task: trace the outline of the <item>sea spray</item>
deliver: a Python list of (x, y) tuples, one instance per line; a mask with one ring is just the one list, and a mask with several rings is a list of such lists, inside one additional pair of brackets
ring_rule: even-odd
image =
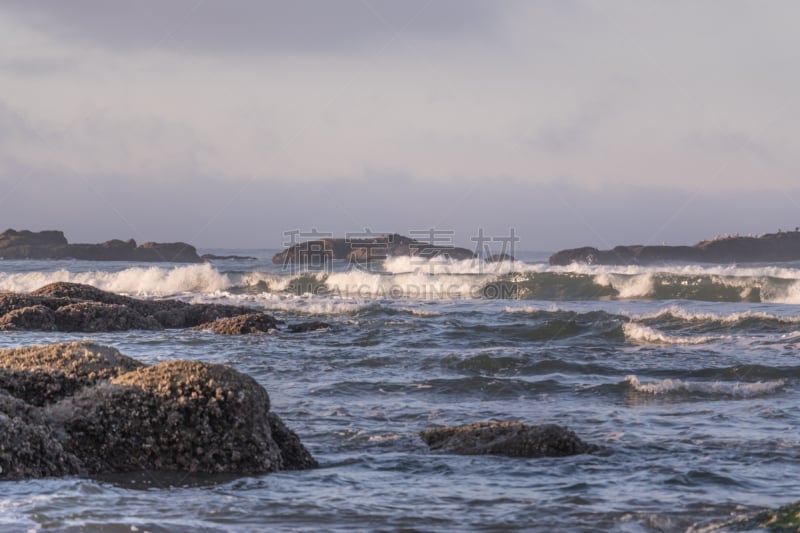
[(30, 292), (50, 283), (63, 281), (68, 282), (88, 284), (104, 290), (136, 296), (163, 296), (187, 293), (207, 293), (225, 289), (231, 286), (232, 282), (229, 276), (221, 273), (209, 264), (172, 267), (133, 267), (114, 272), (96, 270), (88, 272), (71, 272), (65, 269), (49, 272), (0, 273), (0, 291), (11, 292)]

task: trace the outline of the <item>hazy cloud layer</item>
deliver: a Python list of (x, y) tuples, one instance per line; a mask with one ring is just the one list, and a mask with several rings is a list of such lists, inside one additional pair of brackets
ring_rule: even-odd
[[(0, 182), (0, 223), (6, 226), (76, 227), (75, 239), (111, 237), (128, 227), (151, 227), (158, 234), (138, 238), (190, 238), (171, 229), (247, 221), (237, 202), (256, 203), (269, 212), (269, 228), (302, 225), (296, 203), (310, 202), (296, 191), (323, 191), (329, 203), (315, 204), (319, 226), (349, 220), (333, 204), (359, 205), (358, 224), (388, 227), (435, 223), (435, 212), (461, 211), (460, 197), (494, 199), (483, 207), (473, 203), (458, 220), (466, 233), (468, 226), (524, 226), (532, 236), (548, 219), (570, 217), (555, 237), (531, 238), (534, 249), (599, 241), (598, 235), (620, 232), (616, 240), (694, 240), (727, 231), (766, 231), (798, 224), (774, 202), (791, 203), (800, 184), (800, 140), (795, 131), (800, 114), (799, 32), (800, 4), (793, 2), (638, 2), (549, 1), (539, 2), (437, 0), (235, 1), (107, 2), (92, 0), (30, 2), (10, 0), (0, 10)], [(141, 213), (142, 198), (151, 198), (153, 205), (216, 206), (152, 224), (152, 216)], [(96, 227), (77, 220), (100, 203), (117, 206), (103, 215), (117, 221)], [(689, 225), (684, 198), (705, 199)], [(211, 244), (225, 244), (222, 232), (197, 235)], [(648, 198), (675, 198), (638, 211), (630, 204), (646, 205)], [(759, 216), (733, 215), (730, 206), (746, 206)], [(251, 229), (240, 240), (261, 244), (261, 234)], [(596, 205), (582, 205), (578, 198), (598, 200)], [(761, 221), (746, 228), (736, 220)]]
[(178, 48), (191, 52), (239, 54), (290, 51), (317, 53), (345, 52), (354, 47), (382, 45), (385, 38), (400, 32), (443, 39), (462, 33), (486, 29), (503, 9), (501, 4), (476, 0), (408, 0), (400, 2), (393, 0), (237, 0), (229, 2), (206, 0), (141, 0), (133, 2), (110, 2), (101, 0), (43, 1), (9, 0), (3, 5), (26, 23), (70, 41), (90, 43), (114, 49)]

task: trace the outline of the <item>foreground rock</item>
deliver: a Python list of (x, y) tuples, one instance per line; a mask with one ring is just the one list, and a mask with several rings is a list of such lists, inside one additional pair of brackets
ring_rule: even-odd
[(313, 468), (317, 463), (292, 431), (271, 411), (268, 393), (251, 378), (225, 366), (191, 361), (174, 361), (147, 367), (110, 348), (78, 343), (0, 351), (0, 479), (155, 470), (250, 474)]
[[(259, 312), (251, 308), (216, 304), (191, 304), (177, 300), (141, 300), (104, 291), (88, 285), (63, 282), (58, 282), (43, 287), (29, 294), (18, 294), (10, 293), (0, 294), (0, 330), (24, 330), (90, 332), (122, 331), (135, 329), (156, 330), (164, 328), (189, 328), (224, 318), (234, 317)], [(268, 320), (275, 320), (261, 313)]]
[(10, 229), (0, 234), (0, 258), (9, 259), (75, 259), (97, 261), (122, 261), (198, 263), (203, 261), (193, 246), (182, 242), (172, 243), (158, 243), (148, 242), (138, 246), (133, 239), (125, 241), (115, 239), (99, 244), (69, 244), (62, 231), (51, 231), (33, 232), (25, 230), (19, 231)]
[(596, 447), (585, 443), (572, 431), (557, 425), (529, 425), (518, 422), (483, 422), (463, 426), (432, 429), (419, 432), (420, 438), (434, 451), (464, 455), (478, 455), (485, 454), (515, 457), (556, 457), (595, 452)]
[(121, 374), (143, 367), (142, 363), (123, 355), (113, 348), (86, 343), (64, 343), (45, 346), (35, 346), (4, 350), (0, 350), (0, 388), (28, 404), (38, 406), (54, 403), (74, 394), (83, 389), (111, 379)]
[(304, 264), (320, 266), (332, 260), (346, 260), (352, 264), (368, 266), (371, 262), (386, 259), (390, 257), (407, 256), (431, 259), (437, 257), (449, 258), (455, 260), (471, 259), (476, 256), (472, 251), (450, 245), (438, 245), (424, 242), (396, 234), (380, 235), (370, 238), (359, 239), (341, 238), (325, 238), (296, 244), (273, 256), (273, 264)]
[(800, 231), (766, 234), (759, 237), (728, 237), (700, 242), (692, 246), (646, 246), (640, 245), (618, 246), (610, 250), (601, 250), (591, 247), (569, 249), (560, 251), (550, 257), (550, 265), (566, 265), (574, 263), (609, 265), (649, 264), (671, 262), (694, 262), (727, 263), (800, 261)]

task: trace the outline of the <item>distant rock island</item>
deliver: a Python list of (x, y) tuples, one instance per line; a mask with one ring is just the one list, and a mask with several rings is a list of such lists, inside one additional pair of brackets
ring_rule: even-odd
[(9, 260), (22, 259), (74, 259), (96, 261), (126, 261), (199, 263), (204, 261), (198, 254), (195, 247), (183, 242), (171, 243), (159, 243), (149, 242), (139, 245), (132, 239), (125, 241), (115, 239), (99, 244), (69, 244), (62, 231), (48, 231), (34, 232), (26, 230), (18, 231), (10, 229), (0, 234), (0, 258)]
[(473, 259), (477, 256), (470, 250), (449, 245), (439, 245), (428, 243), (397, 234), (390, 235), (377, 235), (372, 238), (326, 238), (298, 243), (274, 255), (272, 261), (276, 264), (289, 264), (304, 263), (318, 265), (329, 260), (345, 260), (355, 263), (364, 264), (370, 261), (387, 259), (388, 257), (407, 256), (426, 258), (442, 257), (454, 260)]
[(800, 261), (800, 231), (796, 231), (765, 234), (758, 237), (728, 236), (702, 241), (692, 246), (672, 246), (662, 245), (656, 246), (638, 245), (618, 246), (610, 250), (599, 250), (593, 247), (586, 247), (562, 250), (552, 255), (549, 260), (551, 265), (567, 265), (574, 263), (605, 265), (641, 265), (671, 262), (734, 263)]

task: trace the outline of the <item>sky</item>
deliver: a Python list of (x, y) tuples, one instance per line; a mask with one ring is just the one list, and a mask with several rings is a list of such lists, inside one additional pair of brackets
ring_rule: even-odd
[(432, 229), (453, 232), (455, 244), (465, 244), (482, 229), (487, 236), (507, 236), (513, 227), (524, 250), (548, 250), (587, 245), (607, 247), (619, 244), (689, 244), (721, 234), (757, 234), (800, 226), (800, 67), (800, 3), (792, 1), (673, 1), (289, 0), (189, 0), (118, 2), (99, 0), (2, 0), (0, 14), (0, 229), (62, 229), (72, 243), (133, 237), (138, 241), (186, 241), (204, 248), (271, 248), (285, 245), (288, 231), (407, 233)]

